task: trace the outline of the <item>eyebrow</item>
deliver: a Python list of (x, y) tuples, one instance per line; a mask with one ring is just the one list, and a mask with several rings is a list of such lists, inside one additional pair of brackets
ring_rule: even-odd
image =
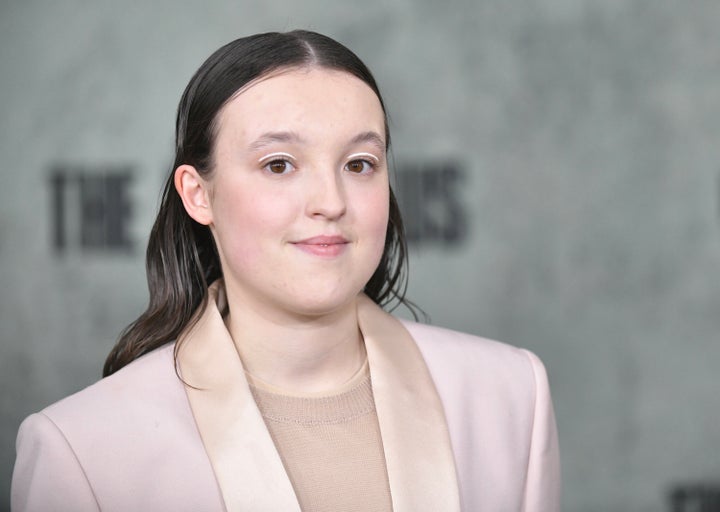
[(281, 132), (267, 132), (263, 134), (257, 139), (249, 145), (249, 151), (256, 151), (274, 143), (295, 143), (302, 142), (301, 137), (296, 132), (286, 131)]
[[(259, 137), (249, 145), (249, 151), (257, 151), (266, 147), (274, 143), (302, 143), (303, 140), (298, 133), (291, 131), (282, 131), (278, 132), (266, 132)], [(381, 135), (374, 131), (366, 131), (357, 135), (350, 140), (349, 145), (365, 143), (369, 143), (377, 147), (379, 151), (385, 152), (386, 148), (386, 144), (385, 140)]]
[(368, 131), (359, 134), (353, 138), (350, 142), (352, 144), (369, 143), (377, 147), (380, 151), (384, 152), (386, 149), (386, 143), (384, 138), (376, 132), (372, 131)]

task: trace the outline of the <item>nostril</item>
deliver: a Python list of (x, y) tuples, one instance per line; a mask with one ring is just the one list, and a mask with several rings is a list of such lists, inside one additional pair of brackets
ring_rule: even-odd
[(322, 216), (330, 218), (336, 218), (344, 214), (346, 210), (346, 202), (345, 193), (341, 183), (335, 178), (328, 179), (324, 182), (316, 185), (310, 195), (308, 203), (308, 213), (314, 216)]

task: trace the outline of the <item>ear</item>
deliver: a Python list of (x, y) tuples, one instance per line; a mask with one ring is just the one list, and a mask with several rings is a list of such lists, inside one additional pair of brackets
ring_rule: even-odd
[(213, 220), (212, 211), (209, 200), (210, 196), (208, 184), (193, 166), (184, 164), (180, 166), (175, 170), (174, 177), (174, 185), (183, 203), (185, 209), (189, 216), (199, 223), (205, 225), (210, 225)]

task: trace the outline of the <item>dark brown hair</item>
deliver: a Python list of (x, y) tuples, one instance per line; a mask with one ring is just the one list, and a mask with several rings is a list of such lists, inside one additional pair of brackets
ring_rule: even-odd
[[(184, 164), (192, 165), (204, 176), (211, 174), (213, 150), (218, 115), (224, 105), (238, 90), (251, 81), (281, 69), (308, 66), (316, 66), (348, 72), (364, 82), (376, 93), (385, 114), (386, 143), (389, 149), (390, 140), (384, 103), (371, 72), (353, 52), (331, 38), (310, 31), (294, 31), (286, 33), (266, 33), (238, 39), (220, 48), (209, 57), (196, 72), (185, 89), (178, 107), (176, 126), (176, 156), (165, 185), (158, 214), (150, 235), (146, 257), (149, 303), (147, 309), (123, 331), (107, 358), (103, 370), (103, 376), (108, 376), (142, 355), (178, 338), (181, 332), (194, 322), (195, 313), (208, 301), (208, 285), (223, 275), (213, 237), (209, 228), (196, 222), (188, 215), (174, 186), (173, 175), (176, 168)], [(394, 193), (390, 190), (389, 218), (383, 255), (376, 270), (363, 290), (374, 302), (382, 306), (405, 304), (413, 311), (411, 303), (405, 299), (407, 250), (400, 213)]]

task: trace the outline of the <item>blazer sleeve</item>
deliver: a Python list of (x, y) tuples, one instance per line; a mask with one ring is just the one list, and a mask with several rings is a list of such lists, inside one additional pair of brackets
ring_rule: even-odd
[(79, 461), (63, 433), (49, 417), (41, 412), (30, 416), (21, 424), (16, 443), (17, 455), (13, 475), (11, 493), (11, 511), (16, 512), (49, 511), (99, 511), (100, 507)]
[(547, 375), (544, 366), (537, 356), (528, 351), (524, 350), (528, 356), (533, 370), (535, 381), (535, 401), (532, 434), (525, 490), (523, 510), (529, 512), (556, 512), (560, 510), (561, 481), (559, 448), (556, 424)]

